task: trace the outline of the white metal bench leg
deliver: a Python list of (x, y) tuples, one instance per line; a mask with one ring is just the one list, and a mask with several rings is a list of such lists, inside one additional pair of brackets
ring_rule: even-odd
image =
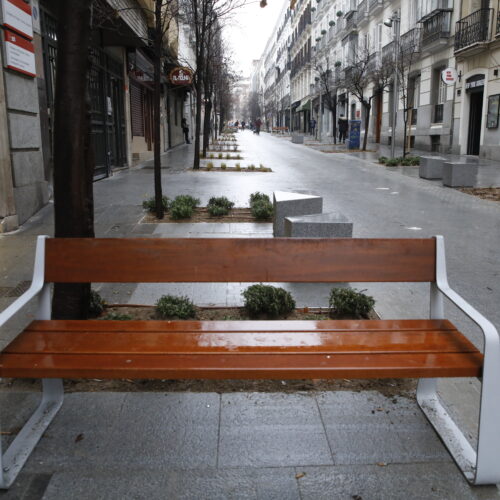
[(497, 330), (492, 324), (449, 287), (447, 279), (443, 237), (436, 236), (436, 283), (431, 283), (430, 317), (434, 319), (444, 318), (443, 294), (454, 303), (482, 329), (484, 336), (484, 360), (480, 404), (477, 451), (473, 448), (444, 407), (437, 393), (437, 379), (420, 379), (417, 389), (417, 401), (422, 410), (441, 438), (464, 475), (472, 484), (481, 485), (500, 483), (500, 395), (498, 389), (500, 378), (500, 341)]
[(42, 379), (43, 389), (41, 402), (39, 406), (10, 445), (3, 455), (0, 443), (0, 489), (8, 489), (12, 484), (38, 442), (56, 414), (62, 406), (63, 400), (63, 384), (62, 379)]

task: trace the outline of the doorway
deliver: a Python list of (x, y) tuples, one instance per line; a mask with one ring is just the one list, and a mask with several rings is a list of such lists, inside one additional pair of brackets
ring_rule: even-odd
[(482, 127), (483, 89), (479, 90), (470, 91), (470, 106), (468, 130), (467, 149), (467, 155), (479, 155), (480, 151), (480, 139)]

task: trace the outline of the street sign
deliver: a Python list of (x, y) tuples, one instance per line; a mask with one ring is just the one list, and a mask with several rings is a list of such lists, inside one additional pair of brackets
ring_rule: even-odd
[(33, 40), (32, 13), (31, 6), (22, 0), (1, 0), (1, 22), (5, 27), (14, 31), (21, 35)]
[(5, 66), (10, 69), (32, 77), (36, 77), (34, 46), (32, 43), (18, 35), (8, 30), (5, 30)]
[(189, 68), (183, 67), (177, 67), (172, 70), (169, 74), (169, 78), (170, 82), (174, 85), (191, 85), (193, 77), (192, 76), (192, 72)]
[(441, 73), (441, 78), (444, 83), (448, 85), (452, 85), (456, 83), (458, 79), (458, 75), (456, 69), (451, 67), (444, 69)]

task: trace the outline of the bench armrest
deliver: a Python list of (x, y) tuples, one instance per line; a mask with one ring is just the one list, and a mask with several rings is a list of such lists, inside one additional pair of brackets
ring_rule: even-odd
[(33, 277), (30, 288), (18, 298), (3, 311), (0, 314), (0, 327), (4, 325), (9, 320), (29, 302), (41, 292), (44, 286), (45, 248), (45, 241), (48, 236), (42, 235), (44, 236), (38, 236), (37, 240), (35, 258)]

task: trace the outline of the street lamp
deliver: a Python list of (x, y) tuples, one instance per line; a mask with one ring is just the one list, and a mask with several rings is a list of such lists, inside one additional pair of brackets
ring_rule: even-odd
[(391, 157), (393, 160), (395, 157), (396, 127), (397, 122), (398, 100), (399, 93), (398, 76), (398, 59), (400, 40), (400, 17), (397, 11), (395, 11), (391, 18), (384, 20), (384, 25), (391, 28), (394, 27), (394, 65), (393, 88), (392, 118)]

